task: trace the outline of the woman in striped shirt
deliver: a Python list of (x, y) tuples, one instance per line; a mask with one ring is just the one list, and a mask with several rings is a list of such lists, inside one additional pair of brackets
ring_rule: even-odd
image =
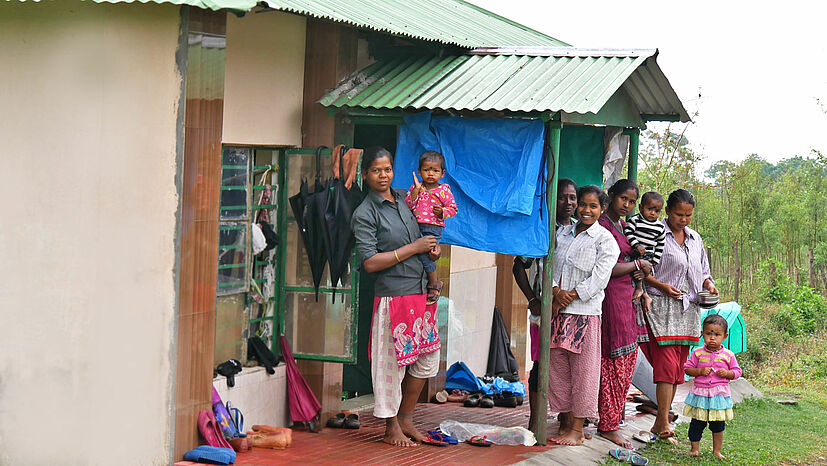
[(657, 397), (658, 413), (651, 431), (660, 437), (666, 438), (674, 436), (668, 421), (668, 414), (678, 385), (684, 382), (683, 366), (688, 356), (690, 346), (698, 343), (701, 330), (699, 299), (698, 293), (706, 288), (711, 294), (719, 294), (711, 276), (709, 264), (702, 239), (698, 233), (688, 227), (692, 217), (695, 204), (693, 196), (683, 188), (672, 192), (667, 199), (665, 226), (666, 236), (662, 259), (653, 269), (653, 274), (645, 278), (648, 293), (652, 298), (651, 308), (646, 315), (650, 333), (650, 341), (640, 346), (654, 370), (653, 381), (657, 386)]

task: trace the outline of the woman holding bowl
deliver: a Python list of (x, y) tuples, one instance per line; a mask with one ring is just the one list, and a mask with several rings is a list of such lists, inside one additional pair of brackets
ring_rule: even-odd
[(650, 334), (650, 341), (640, 346), (644, 354), (653, 367), (653, 381), (656, 385), (658, 412), (651, 431), (663, 439), (675, 436), (669, 425), (669, 411), (678, 385), (684, 382), (684, 364), (687, 359), (690, 346), (698, 344), (701, 331), (700, 291), (706, 290), (713, 295), (717, 295), (718, 291), (711, 276), (709, 264), (703, 242), (699, 234), (688, 226), (692, 218), (695, 202), (691, 193), (684, 189), (677, 189), (668, 196), (666, 207), (666, 236), (663, 254), (660, 261), (653, 269), (653, 274), (645, 278), (648, 293), (652, 299), (651, 307), (646, 316)]

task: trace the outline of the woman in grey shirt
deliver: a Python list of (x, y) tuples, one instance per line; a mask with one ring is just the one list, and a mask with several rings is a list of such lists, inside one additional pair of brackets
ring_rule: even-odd
[(362, 176), (369, 189), (365, 198), (354, 213), (351, 226), (356, 240), (356, 247), (362, 270), (372, 274), (375, 280), (375, 294), (369, 351), (375, 401), (374, 416), (386, 419), (386, 429), (383, 441), (394, 446), (414, 446), (427, 438), (415, 428), (412, 418), (417, 399), (427, 379), (436, 375), (438, 370), (440, 342), (436, 322), (436, 303), (426, 306), (427, 280), (423, 265), (415, 255), (430, 252), (438, 257), (437, 240), (431, 236), (421, 237), (417, 221), (404, 201), (405, 191), (392, 189), (393, 169), (393, 156), (383, 148), (374, 147), (364, 150), (362, 165)]

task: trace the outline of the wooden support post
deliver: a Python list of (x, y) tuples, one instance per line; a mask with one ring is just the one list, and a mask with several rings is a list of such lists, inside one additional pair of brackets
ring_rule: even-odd
[(627, 178), (637, 184), (638, 163), (639, 149), (639, 138), (640, 132), (639, 128), (633, 128), (627, 131), (630, 137), (628, 171)]
[(562, 122), (558, 121), (550, 121), (546, 123), (547, 142), (546, 149), (547, 171), (547, 202), (549, 242), (548, 254), (545, 260), (542, 286), (543, 290), (540, 331), (538, 387), (538, 402), (530, 408), (534, 410), (536, 422), (535, 435), (538, 445), (545, 445), (547, 440), (548, 387), (549, 369), (549, 355), (552, 308), (553, 255), (555, 243), (554, 236), (556, 221), (556, 208), (557, 186), (559, 153)]

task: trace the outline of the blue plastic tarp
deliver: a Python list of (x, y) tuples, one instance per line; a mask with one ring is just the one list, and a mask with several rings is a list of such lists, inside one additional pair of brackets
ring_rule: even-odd
[(471, 393), (485, 392), (490, 393), (483, 383), (477, 378), (464, 362), (458, 361), (450, 366), (446, 373), (446, 390), (465, 390)]
[(541, 257), (547, 254), (549, 243), (547, 210), (544, 203), (545, 189), (543, 178), (545, 171), (543, 159), (544, 126), (541, 120), (444, 117), (432, 117), (429, 111), (405, 117), (406, 124), (400, 128), (395, 157), (393, 188), (408, 189), (413, 183), (413, 172), (418, 172), (418, 158), (426, 150), (438, 150), (445, 158), (446, 173), (442, 181), (450, 186), (456, 200), (459, 213), (447, 221), (441, 242), (490, 252), (535, 257)]
[(500, 377), (496, 377), (492, 383), (485, 384), (477, 377), (473, 373), (464, 362), (459, 361), (452, 364), (446, 372), (446, 378), (445, 389), (449, 391), (454, 389), (461, 390), (465, 390), (471, 393), (479, 393), (490, 394), (506, 391), (525, 396), (527, 391), (522, 381), (512, 382), (508, 382)]

